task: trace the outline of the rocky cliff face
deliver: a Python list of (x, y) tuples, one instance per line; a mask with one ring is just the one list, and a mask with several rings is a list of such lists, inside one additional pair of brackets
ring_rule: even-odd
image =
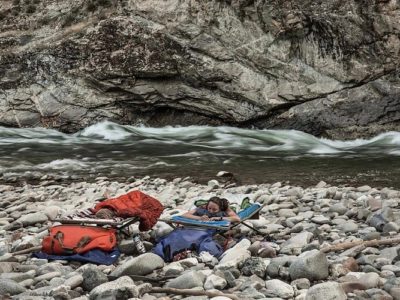
[(299, 129), (313, 134), (344, 138), (373, 134), (387, 130), (400, 130), (400, 4), (398, 0), (295, 0), (119, 0), (2, 0), (0, 10), (0, 124), (7, 126), (44, 126), (71, 132), (104, 119), (126, 124), (142, 123), (154, 126), (200, 124), (246, 126)]

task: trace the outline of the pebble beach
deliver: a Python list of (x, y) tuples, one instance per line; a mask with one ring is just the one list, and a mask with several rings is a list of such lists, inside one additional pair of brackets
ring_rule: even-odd
[[(163, 179), (146, 177), (140, 178), (130, 178), (128, 182), (118, 182), (99, 176), (94, 182), (76, 182), (62, 183), (49, 179), (43, 179), (34, 184), (18, 185), (2, 182), (0, 189), (0, 299), (88, 299), (92, 300), (109, 299), (184, 299), (188, 300), (223, 299), (294, 299), (298, 300), (347, 299), (400, 299), (400, 247), (397, 243), (382, 245), (365, 246), (362, 242), (397, 238), (400, 230), (400, 191), (389, 188), (376, 188), (372, 186), (332, 186), (322, 181), (314, 186), (295, 186), (282, 182), (237, 186), (213, 179), (206, 184), (198, 184), (189, 178)], [(204, 253), (168, 264), (150, 251), (156, 240), (174, 229), (160, 220), (150, 231), (141, 234), (148, 252), (140, 255), (136, 252), (132, 238), (121, 239), (118, 246), (122, 254), (116, 263), (110, 266), (89, 264), (61, 260), (51, 261), (34, 258), (29, 253), (17, 255), (11, 253), (39, 246), (49, 227), (58, 223), (52, 220), (83, 209), (90, 208), (105, 195), (118, 196), (132, 190), (139, 190), (158, 199), (165, 208), (161, 218), (168, 218), (191, 208), (195, 200), (219, 196), (239, 204), (243, 198), (249, 197), (252, 202), (263, 204), (259, 219), (249, 220), (248, 224), (257, 229), (258, 234), (243, 225), (237, 226), (233, 234), (234, 241), (228, 250), (218, 259)], [(355, 243), (355, 247), (334, 251), (324, 251), (327, 247), (347, 242)], [(162, 288), (194, 291), (193, 295), (179, 295), (166, 292)], [(139, 231), (135, 223), (130, 229), (134, 233)], [(148, 280), (138, 276), (147, 276)]]

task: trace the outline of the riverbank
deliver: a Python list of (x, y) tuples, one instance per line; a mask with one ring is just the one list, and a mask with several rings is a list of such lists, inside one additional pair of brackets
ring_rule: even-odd
[[(398, 254), (399, 246), (353, 248), (345, 251), (323, 253), (320, 249), (338, 243), (396, 237), (400, 230), (400, 191), (387, 188), (378, 189), (370, 186), (331, 186), (322, 181), (314, 186), (306, 187), (286, 185), (281, 183), (249, 185), (225, 187), (221, 182), (210, 180), (207, 185), (196, 184), (188, 178), (169, 180), (145, 177), (124, 182), (111, 181), (105, 177), (101, 177), (92, 182), (80, 182), (60, 183), (44, 178), (35, 185), (0, 184), (0, 217), (0, 293), (14, 295), (12, 299), (99, 299), (106, 295), (119, 295), (120, 299), (138, 298), (143, 299), (177, 299), (181, 296), (151, 292), (154, 287), (164, 287), (212, 291), (216, 289), (243, 299), (347, 299), (382, 299), (398, 299), (400, 292), (400, 260)], [(219, 195), (239, 204), (244, 197), (265, 205), (258, 220), (248, 221), (263, 234), (254, 236), (249, 228), (242, 226), (235, 233), (236, 244), (219, 261), (207, 257), (191, 258), (168, 264), (149, 252), (137, 259), (130, 239), (122, 242), (121, 247), (122, 254), (115, 266), (96, 266), (64, 261), (50, 261), (32, 258), (28, 254), (13, 256), (9, 253), (40, 245), (53, 218), (80, 209), (90, 208), (106, 194), (113, 196), (125, 193), (133, 189), (138, 189), (160, 200), (165, 207), (163, 218), (190, 208), (195, 200)], [(160, 221), (151, 231), (143, 235), (147, 248), (151, 248), (151, 241), (172, 229)], [(168, 282), (146, 282), (133, 280), (126, 275), (141, 275), (162, 277), (174, 275)], [(119, 279), (110, 283), (112, 274), (119, 274)], [(378, 214), (383, 221), (381, 225), (374, 221)], [(138, 231), (137, 227), (133, 226), (132, 231)]]

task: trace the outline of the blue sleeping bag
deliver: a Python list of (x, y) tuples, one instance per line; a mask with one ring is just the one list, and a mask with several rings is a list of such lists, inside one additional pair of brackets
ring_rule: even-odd
[(156, 254), (163, 258), (167, 262), (171, 262), (174, 256), (179, 253), (186, 250), (190, 250), (195, 251), (198, 253), (205, 251), (218, 258), (223, 252), (223, 248), (216, 242), (214, 241), (212, 237), (215, 232), (213, 229), (203, 230), (182, 228), (178, 228), (173, 231), (160, 239), (152, 251)]

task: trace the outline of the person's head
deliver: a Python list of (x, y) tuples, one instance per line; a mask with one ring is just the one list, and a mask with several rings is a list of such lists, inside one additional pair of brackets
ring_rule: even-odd
[(217, 213), (221, 211), (226, 211), (229, 207), (229, 203), (227, 199), (223, 198), (215, 197), (213, 197), (209, 199), (207, 204), (206, 207), (207, 210), (212, 213)]

